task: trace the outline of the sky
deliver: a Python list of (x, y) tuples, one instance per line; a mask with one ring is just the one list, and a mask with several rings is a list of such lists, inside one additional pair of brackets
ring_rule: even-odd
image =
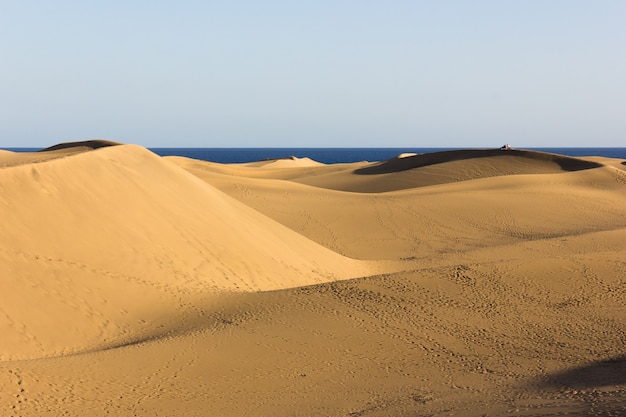
[(616, 0), (373, 1), (369, 0), (264, 1), (170, 1), (0, 0), (0, 147), (43, 147), (62, 142), (99, 138), (151, 147), (489, 147), (507, 143), (519, 147), (625, 147), (626, 137), (626, 1)]

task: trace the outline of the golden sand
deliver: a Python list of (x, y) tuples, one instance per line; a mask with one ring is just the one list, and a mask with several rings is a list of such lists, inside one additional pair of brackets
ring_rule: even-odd
[(0, 416), (387, 416), (620, 415), (626, 408), (626, 164), (620, 160), (596, 157), (574, 158), (528, 151), (466, 150), (422, 155), (404, 154), (384, 162), (325, 165), (305, 157), (227, 165), (174, 157), (162, 158), (141, 147), (101, 141), (61, 144), (44, 152), (25, 154), (0, 151)]

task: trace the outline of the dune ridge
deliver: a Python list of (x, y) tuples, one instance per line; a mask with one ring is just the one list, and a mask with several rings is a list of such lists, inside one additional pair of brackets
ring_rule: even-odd
[(265, 416), (486, 416), (621, 415), (626, 407), (626, 381), (623, 376), (626, 335), (626, 177), (624, 161), (597, 157), (573, 158), (521, 151), (459, 151), (434, 155), (400, 155), (385, 162), (323, 165), (302, 158), (228, 165), (174, 157), (161, 158), (136, 145), (96, 147), (75, 146), (36, 154), (65, 156), (45, 159), (0, 152), (0, 161), (14, 161), (0, 169), (0, 285), (0, 409), (10, 416), (104, 415)]

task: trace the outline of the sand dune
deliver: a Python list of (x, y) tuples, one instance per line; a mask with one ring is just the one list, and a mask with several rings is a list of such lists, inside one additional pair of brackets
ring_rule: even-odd
[(0, 329), (0, 409), (14, 416), (78, 415), (291, 416), (477, 416), (620, 415), (626, 407), (626, 381), (623, 376), (626, 335), (626, 175), (624, 161), (595, 157), (575, 158), (525, 151), (458, 151), (427, 155), (403, 155), (383, 162), (323, 165), (305, 158), (227, 165), (175, 157), (161, 158), (140, 147), (73, 143), (43, 154), (58, 156), (42, 160), (31, 154), (0, 153), (0, 213), (4, 222), (0, 236)]
[[(142, 148), (128, 145), (105, 148), (43, 163), (17, 166), (0, 170), (0, 213), (7, 226), (0, 237), (1, 274), (12, 291), (2, 292), (5, 344), (0, 354), (1, 359), (56, 355), (132, 339), (139, 321), (153, 318), (154, 303), (179, 302), (177, 293), (198, 290), (224, 291), (243, 290), (252, 291), (285, 288), (370, 274), (368, 265), (342, 257), (252, 210)], [(144, 292), (147, 296), (135, 303), (135, 294)], [(59, 322), (65, 323), (60, 329), (53, 325)], [(126, 313), (134, 308), (135, 314)]]

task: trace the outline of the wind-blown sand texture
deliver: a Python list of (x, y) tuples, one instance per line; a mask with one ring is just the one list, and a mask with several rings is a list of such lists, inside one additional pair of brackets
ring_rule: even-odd
[(0, 415), (14, 416), (448, 416), (625, 415), (626, 392), (626, 162), (600, 157), (574, 158), (520, 150), (464, 150), (422, 155), (404, 154), (384, 162), (325, 165), (303, 157), (227, 165), (174, 157), (162, 158), (141, 147), (101, 141), (62, 144), (31, 155), (0, 151)]

